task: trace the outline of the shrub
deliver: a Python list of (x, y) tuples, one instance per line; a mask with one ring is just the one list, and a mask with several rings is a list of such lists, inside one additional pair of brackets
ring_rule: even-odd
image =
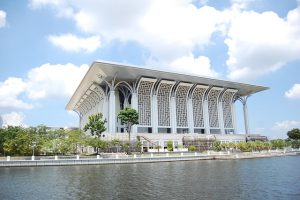
[(197, 148), (195, 147), (197, 146), (191, 145), (188, 147), (189, 152), (190, 151), (196, 151)]
[(217, 140), (213, 142), (213, 150), (216, 151), (221, 151), (222, 149), (221, 142)]
[(167, 150), (169, 151), (173, 151), (173, 142), (172, 141), (168, 141), (167, 144)]

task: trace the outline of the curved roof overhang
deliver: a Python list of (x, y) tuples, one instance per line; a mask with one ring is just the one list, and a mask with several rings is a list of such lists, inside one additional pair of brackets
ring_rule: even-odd
[(126, 65), (104, 61), (94, 61), (91, 66), (79, 85), (68, 103), (66, 107), (67, 110), (74, 110), (77, 103), (82, 97), (85, 93), (94, 83), (99, 84), (104, 84), (103, 80), (110, 82), (117, 76), (117, 80), (122, 80), (130, 82), (138, 80), (141, 77), (150, 77), (159, 79), (172, 80), (195, 84), (197, 83), (203, 85), (214, 86), (239, 90), (235, 95), (241, 96), (245, 96), (250, 95), (270, 88), (262, 86), (248, 84), (224, 80), (208, 77), (200, 76), (189, 74), (184, 74), (176, 72), (172, 72), (162, 71), (159, 70)]

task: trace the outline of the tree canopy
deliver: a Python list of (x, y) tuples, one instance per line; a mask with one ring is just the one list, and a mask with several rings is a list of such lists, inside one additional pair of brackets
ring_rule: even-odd
[(92, 136), (102, 137), (101, 136), (104, 131), (106, 131), (105, 123), (108, 122), (104, 119), (102, 119), (103, 117), (102, 113), (98, 113), (91, 115), (88, 119), (88, 123), (84, 126), (83, 130), (86, 131), (88, 131), (89, 130)]
[(139, 116), (138, 112), (134, 109), (127, 107), (126, 108), (120, 111), (118, 115), (118, 117), (121, 121), (122, 125), (123, 123), (126, 130), (129, 134), (129, 139), (130, 141), (130, 136), (131, 130), (133, 125), (140, 123), (138, 122)]
[(287, 134), (289, 138), (289, 139), (296, 140), (300, 140), (300, 129), (296, 128), (293, 129), (287, 132)]

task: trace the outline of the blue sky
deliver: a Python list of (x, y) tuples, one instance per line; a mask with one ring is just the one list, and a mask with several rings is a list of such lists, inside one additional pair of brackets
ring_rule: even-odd
[[(168, 70), (184, 72), (230, 80), (268, 86), (269, 90), (251, 96), (248, 101), (251, 132), (266, 135), (272, 138), (285, 138), (287, 130), (300, 127), (300, 14), (300, 2), (295, 0), (276, 1), (268, 0), (231, 1), (221, 0), (211, 1), (207, 0), (137, 1), (131, 0), (127, 1), (115, 0), (110, 1), (48, 0), (24, 0), (20, 1), (0, 0), (0, 113), (5, 124), (31, 126), (42, 124), (62, 127), (79, 125), (76, 114), (65, 110), (65, 106), (91, 63), (95, 60), (104, 60)], [(236, 104), (237, 110), (238, 132), (244, 133), (241, 102)]]

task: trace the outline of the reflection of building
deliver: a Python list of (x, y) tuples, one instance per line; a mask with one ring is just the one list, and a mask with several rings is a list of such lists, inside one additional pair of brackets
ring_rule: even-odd
[(94, 62), (76, 90), (66, 107), (69, 110), (73, 110), (79, 114), (81, 128), (87, 121), (89, 115), (100, 111), (108, 121), (107, 128), (107, 133), (104, 134), (106, 138), (125, 137), (124, 130), (117, 118), (117, 113), (125, 107), (129, 106), (139, 111), (139, 125), (135, 126), (132, 134), (134, 138), (139, 135), (154, 141), (162, 142), (168, 140), (173, 140), (181, 143), (183, 136), (205, 137), (206, 134), (212, 134), (222, 140), (245, 140), (245, 136), (236, 134), (236, 127), (235, 110), (234, 101), (241, 100), (244, 107), (244, 117), (246, 133), (249, 133), (247, 114), (247, 100), (248, 96), (257, 92), (267, 89), (266, 87), (252, 85), (210, 78), (184, 74), (140, 68), (105, 62)]

